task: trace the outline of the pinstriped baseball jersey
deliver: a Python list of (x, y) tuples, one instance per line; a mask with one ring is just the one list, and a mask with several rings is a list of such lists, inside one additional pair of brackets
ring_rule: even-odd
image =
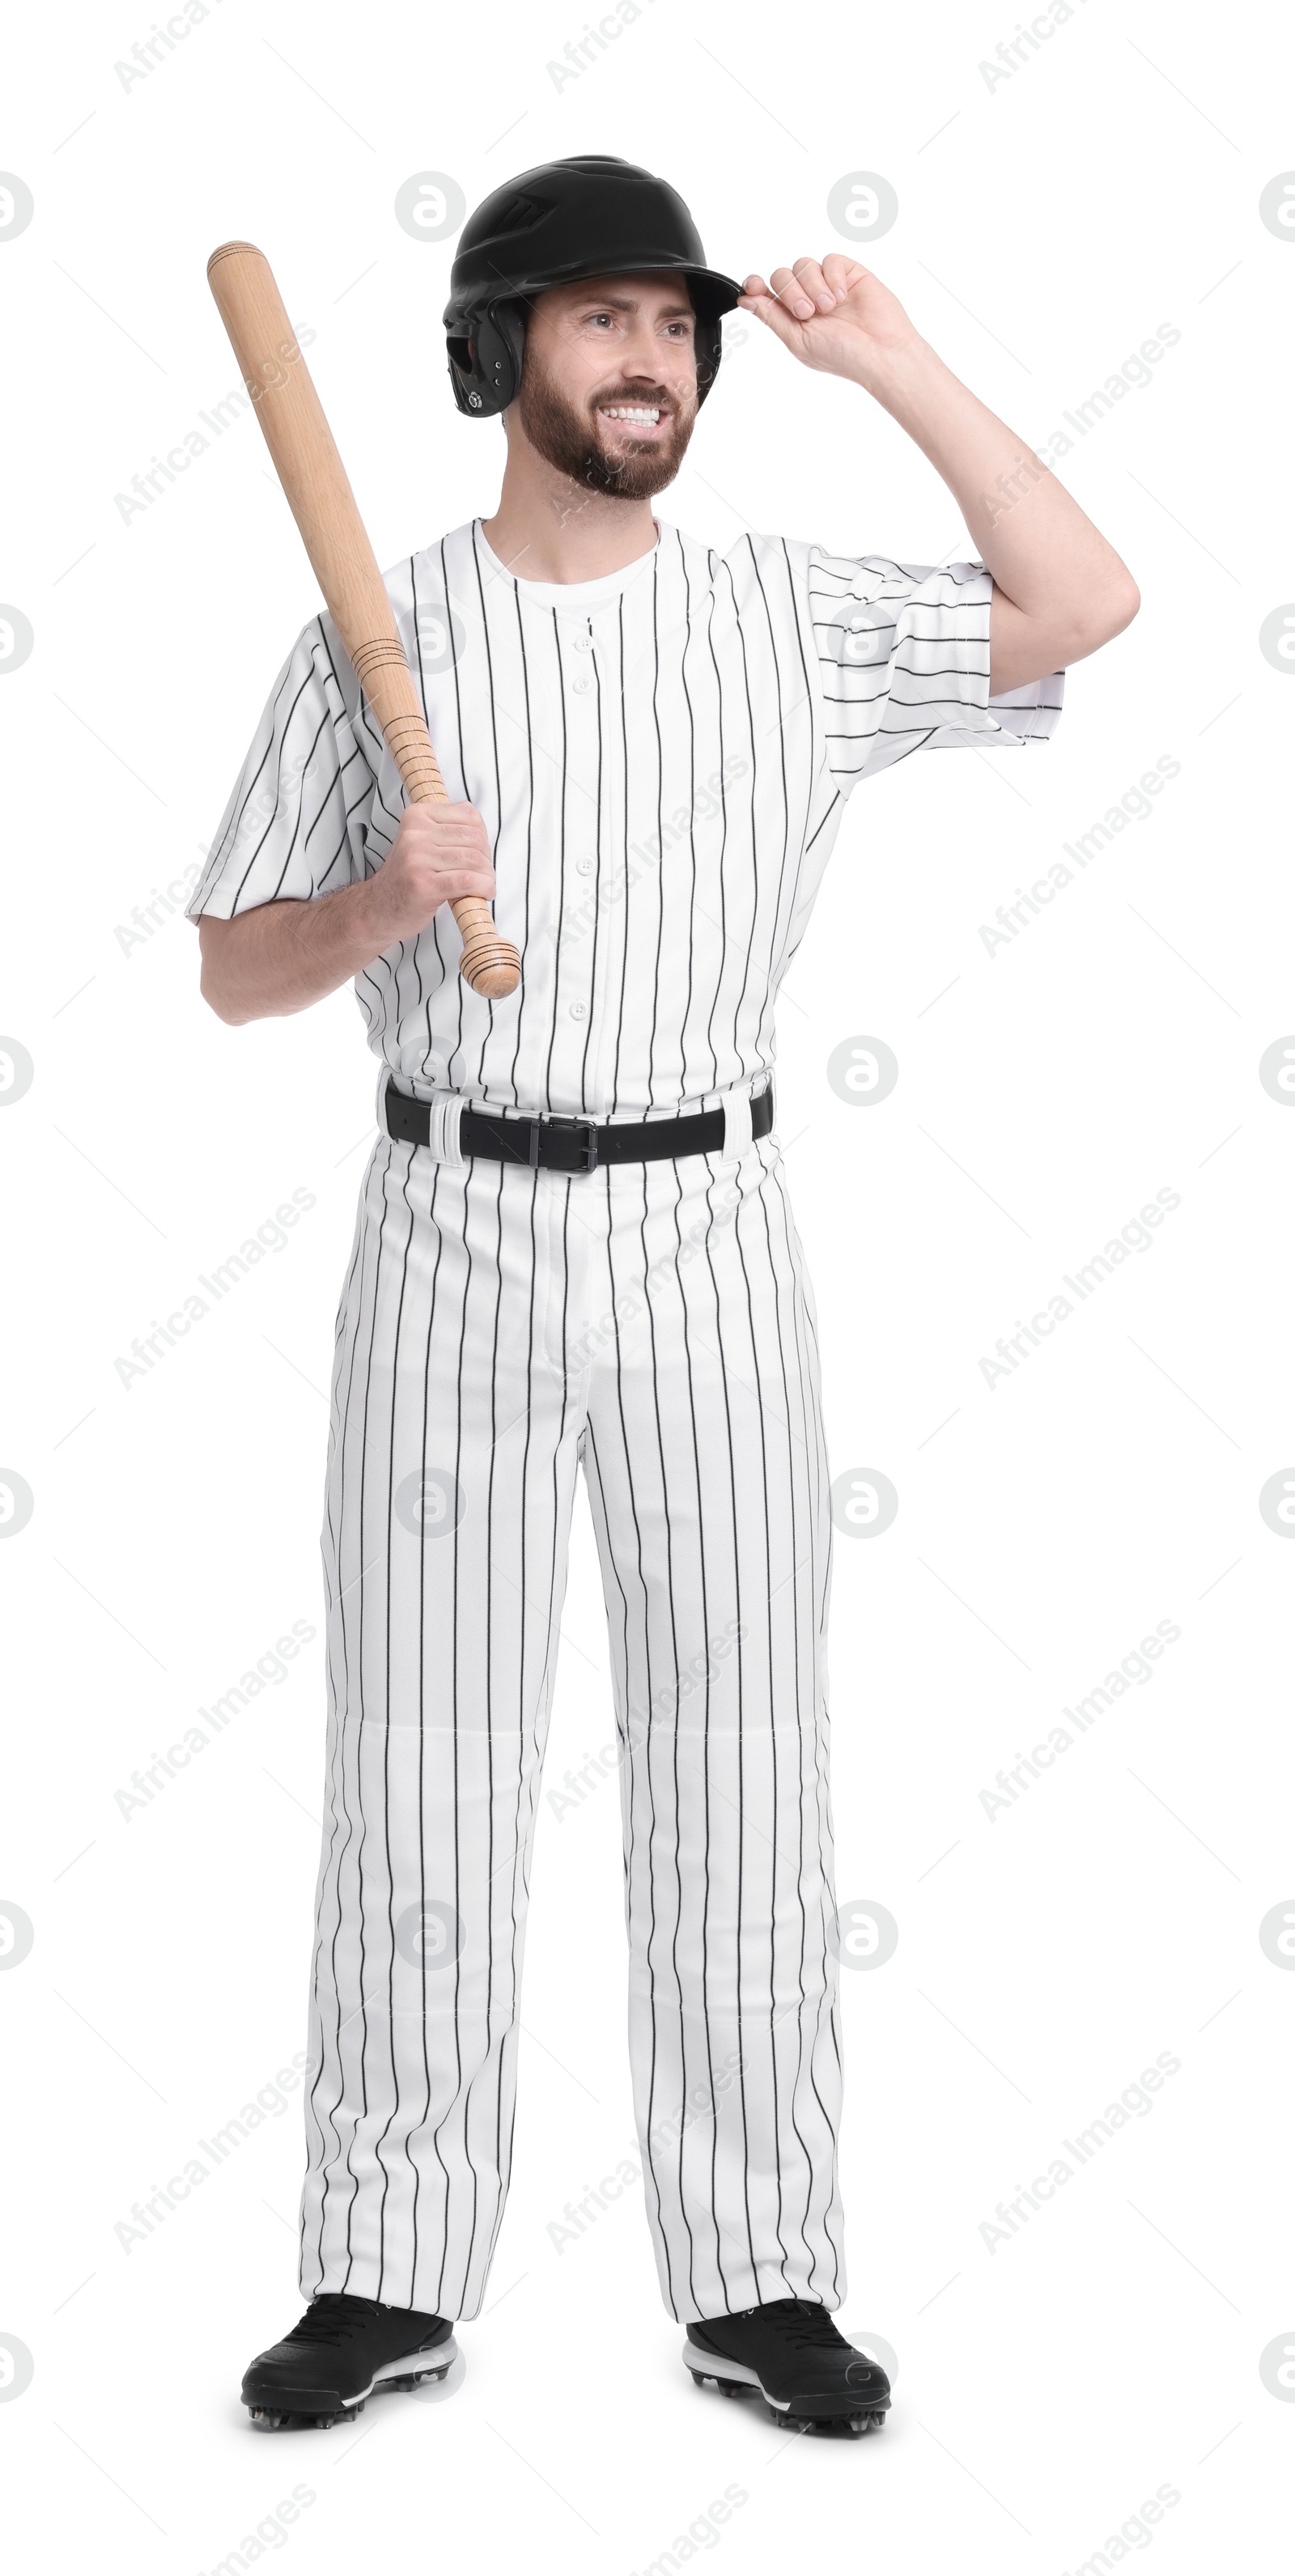
[[(477, 519), (400, 564), (386, 579), (450, 797), (476, 803), (488, 826), (497, 880), (494, 919), (523, 955), (521, 988), (500, 1002), (472, 995), (457, 971), (462, 941), (448, 907), (355, 978), (372, 1046), (407, 1090), (443, 1086), (492, 1106), (602, 1116), (696, 1105), (773, 1068), (777, 988), (802, 937), (847, 798), (858, 780), (922, 748), (1041, 740), (1055, 725), (1062, 674), (989, 701), (990, 573), (972, 562), (935, 569), (751, 534), (721, 556), (664, 522), (655, 548), (619, 575), (570, 590), (518, 580), (496, 559)], [(278, 898), (310, 898), (372, 874), (391, 846), (404, 802), (397, 773), (327, 616), (306, 627), (278, 678), (188, 910), (226, 917)]]

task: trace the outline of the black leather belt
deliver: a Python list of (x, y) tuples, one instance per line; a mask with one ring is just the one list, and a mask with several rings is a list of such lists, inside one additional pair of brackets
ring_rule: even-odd
[[(567, 1173), (590, 1172), (601, 1165), (724, 1151), (726, 1114), (723, 1108), (666, 1119), (641, 1121), (595, 1121), (557, 1114), (532, 1117), (493, 1114), (466, 1102), (460, 1123), (460, 1150), (465, 1158), (479, 1156)], [(430, 1104), (401, 1092), (389, 1080), (384, 1095), (387, 1130), (393, 1140), (427, 1146), (430, 1136)], [(751, 1102), (753, 1140), (770, 1134), (773, 1123), (772, 1081)]]

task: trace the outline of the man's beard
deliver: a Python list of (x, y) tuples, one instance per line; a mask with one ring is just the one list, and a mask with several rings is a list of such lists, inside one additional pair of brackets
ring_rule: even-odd
[[(661, 385), (634, 385), (602, 390), (587, 410), (578, 409), (526, 351), (518, 399), (519, 419), (529, 441), (551, 466), (589, 493), (632, 500), (652, 496), (672, 482), (679, 470), (696, 421), (697, 402), (682, 407)], [(604, 450), (594, 417), (599, 404), (628, 403), (651, 405), (670, 415), (671, 426), (663, 438), (648, 443), (628, 440), (619, 455)]]

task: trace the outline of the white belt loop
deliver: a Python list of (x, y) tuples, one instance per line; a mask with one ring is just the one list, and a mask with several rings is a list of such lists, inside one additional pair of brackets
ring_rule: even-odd
[[(460, 1142), (461, 1123), (467, 1095), (449, 1090), (433, 1090), (429, 1102), (429, 1132), (428, 1149), (438, 1162), (459, 1166), (465, 1161)], [(383, 1135), (388, 1134), (385, 1100), (392, 1069), (385, 1062), (380, 1069), (375, 1108), (376, 1122)]]
[(464, 1160), (460, 1142), (461, 1123), (465, 1104), (465, 1095), (455, 1092), (435, 1092), (430, 1108), (429, 1147), (438, 1162), (451, 1165), (461, 1165)]
[(724, 1157), (741, 1157), (749, 1151), (752, 1143), (752, 1098), (750, 1086), (738, 1090), (732, 1090), (724, 1095)]
[(754, 1101), (771, 1089), (773, 1080), (772, 1071), (752, 1078), (746, 1085), (721, 1095), (725, 1121), (724, 1156), (741, 1157), (751, 1149)]

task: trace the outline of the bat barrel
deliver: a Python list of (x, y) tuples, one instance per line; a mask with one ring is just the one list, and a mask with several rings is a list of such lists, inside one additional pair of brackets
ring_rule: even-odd
[[(255, 244), (233, 241), (218, 246), (207, 263), (207, 275), (278, 474), (332, 619), (398, 768), (408, 802), (448, 800), (389, 599), (347, 476), (268, 262)], [(521, 978), (517, 949), (497, 931), (488, 904), (475, 897), (457, 899), (450, 905), (464, 943), (459, 969), (472, 989), (493, 1000), (512, 992)]]

